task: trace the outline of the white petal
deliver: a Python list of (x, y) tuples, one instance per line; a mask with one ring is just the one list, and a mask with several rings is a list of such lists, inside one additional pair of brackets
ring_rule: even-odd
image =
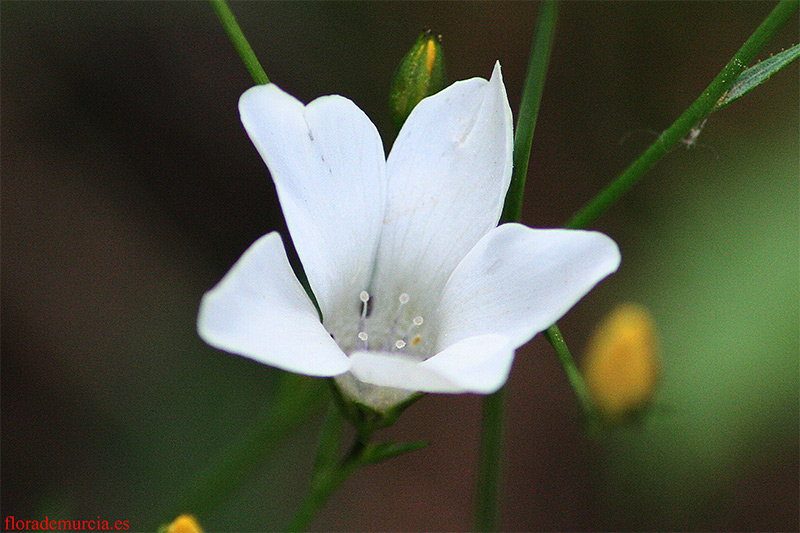
[(369, 352), (356, 352), (351, 356), (352, 364), (351, 373), (360, 380), (373, 385), (433, 393), (455, 393), (472, 392), (484, 394), (495, 392), (506, 381), (513, 359), (514, 351), (507, 338), (496, 335), (484, 335), (466, 339), (449, 347), (440, 353), (423, 362), (414, 361), (400, 354)]
[(363, 382), (384, 387), (389, 387), (407, 390), (429, 392), (456, 393), (466, 392), (464, 389), (448, 381), (434, 370), (423, 366), (418, 362), (396, 354), (377, 352), (356, 352), (351, 355), (351, 373), (358, 379)]
[(366, 289), (371, 278), (385, 200), (385, 160), (381, 140), (375, 127), (355, 104), (339, 95), (318, 98), (306, 106), (274, 85), (270, 84), (251, 88), (242, 95), (239, 104), (242, 121), (250, 137), (270, 170), (292, 238), (324, 316), (335, 313), (333, 302), (353, 301), (357, 305), (359, 291)]
[(508, 338), (500, 335), (480, 335), (464, 339), (450, 346), (433, 357), (423, 362), (419, 366), (433, 371), (468, 392), (487, 394), (495, 392), (506, 382), (514, 357), (514, 348)]
[(512, 169), (512, 117), (498, 63), (489, 82), (480, 78), (458, 82), (418, 104), (404, 125), (392, 149), (387, 162), (388, 195), (384, 226), (379, 247), (375, 286), (376, 292), (394, 294), (398, 292), (438, 294), (455, 266), (483, 235), (495, 226), (500, 216)]
[(510, 338), (514, 347), (520, 346), (555, 322), (602, 279), (617, 269), (621, 256), (616, 245), (609, 237), (597, 232), (558, 229), (536, 230), (517, 224), (506, 224), (496, 228), (484, 237), (456, 268), (445, 288), (440, 305), (440, 327), (438, 341), (440, 347), (445, 347), (469, 337), (486, 334), (498, 334)]
[(198, 333), (207, 343), (222, 350), (245, 356), (265, 364), (293, 372), (313, 376), (334, 376), (347, 371), (350, 365), (349, 360), (322, 326), (316, 310), (294, 275), (288, 262), (280, 237), (277, 233), (269, 233), (250, 246), (215, 288), (203, 295), (198, 318)]

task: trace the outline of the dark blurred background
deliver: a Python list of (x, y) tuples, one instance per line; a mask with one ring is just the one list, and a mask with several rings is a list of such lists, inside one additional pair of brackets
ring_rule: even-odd
[[(268, 411), (278, 372), (205, 346), (194, 333), (198, 302), (253, 240), (272, 229), (287, 235), (270, 176), (239, 123), (236, 100), (253, 83), (207, 2), (16, 2), (1, 2), (2, 105), (2, 518), (128, 519), (136, 531), (163, 520), (168, 509), (236, 437)], [(741, 100), (712, 115), (694, 148), (673, 150), (595, 226), (617, 240), (624, 256), (621, 269), (583, 300), (560, 324), (568, 342), (579, 358), (593, 326), (615, 303), (632, 300), (649, 307), (659, 325), (664, 371), (658, 413), (643, 425), (591, 440), (581, 431), (577, 403), (551, 348), (539, 337), (519, 351), (509, 384), (502, 530), (798, 530), (798, 69), (795, 63)], [(773, 2), (564, 2), (532, 152), (524, 222), (539, 227), (557, 227), (631, 161), (692, 102), (774, 6)], [(351, 98), (374, 120), (386, 140), (392, 135), (385, 98), (394, 68), (424, 27), (443, 35), (450, 81), (488, 75), (499, 58), (513, 110), (517, 112), (538, 5), (514, 2), (337, 3), (249, 2), (231, 5), (271, 80), (303, 101), (334, 92)], [(383, 437), (430, 440), (431, 447), (355, 473), (313, 523), (318, 530), (460, 530), (470, 527), (480, 418), (480, 397), (429, 395), (410, 409)], [(307, 483), (320, 416), (319, 411), (278, 446), (244, 486), (199, 522), (208, 530), (276, 530), (287, 522)], [(798, 42), (796, 16), (764, 50), (761, 59)]]

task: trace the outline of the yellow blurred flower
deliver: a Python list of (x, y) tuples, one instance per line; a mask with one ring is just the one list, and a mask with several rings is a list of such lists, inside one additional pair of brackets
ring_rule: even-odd
[(202, 533), (202, 530), (193, 516), (186, 514), (177, 517), (172, 523), (168, 525), (164, 531), (166, 533)]
[(584, 373), (585, 381), (597, 408), (602, 415), (616, 419), (625, 418), (638, 414), (651, 403), (659, 380), (660, 370), (654, 320), (647, 309), (633, 302), (619, 305), (600, 322), (590, 340), (585, 358)]

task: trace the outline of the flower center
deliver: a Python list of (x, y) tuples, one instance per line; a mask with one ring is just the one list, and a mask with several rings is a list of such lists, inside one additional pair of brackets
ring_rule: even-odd
[(430, 335), (427, 334), (428, 326), (419, 305), (405, 292), (401, 292), (395, 297), (380, 300), (363, 289), (358, 295), (357, 306), (354, 311), (330, 321), (326, 320), (326, 326), (338, 344), (348, 355), (356, 351), (369, 351), (396, 354), (422, 361), (431, 355)]
[[(406, 348), (411, 342), (411, 347), (416, 347), (422, 340), (421, 335), (415, 331), (420, 329), (424, 322), (424, 318), (420, 315), (414, 316), (409, 323), (404, 317), (403, 309), (411, 300), (407, 293), (402, 293), (397, 297), (398, 304), (387, 331), (384, 331), (382, 347), (373, 346), (373, 350), (377, 349), (384, 352), (395, 352)], [(370, 351), (370, 335), (368, 331), (368, 317), (370, 313), (370, 296), (368, 292), (362, 290), (358, 296), (361, 302), (361, 314), (359, 322), (357, 338), (363, 343), (363, 349)]]
[[(390, 290), (370, 293), (367, 289), (339, 301), (338, 312), (329, 313), (324, 319), (325, 327), (343, 351), (349, 356), (356, 352), (374, 352), (418, 362), (423, 361), (432, 356), (436, 348), (435, 311), (431, 298), (421, 297), (406, 292), (401, 285)], [(362, 382), (349, 372), (336, 377), (336, 382), (344, 395), (380, 411), (404, 401), (414, 393), (410, 390), (380, 386)]]

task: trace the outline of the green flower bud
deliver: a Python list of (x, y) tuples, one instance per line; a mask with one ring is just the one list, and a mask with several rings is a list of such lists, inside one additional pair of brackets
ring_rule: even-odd
[(409, 52), (402, 60), (392, 81), (389, 98), (391, 116), (395, 126), (399, 130), (412, 110), (422, 99), (439, 91), (445, 86), (445, 70), (443, 49), (441, 43), (441, 36), (432, 34), (431, 30), (426, 30), (419, 37)]

